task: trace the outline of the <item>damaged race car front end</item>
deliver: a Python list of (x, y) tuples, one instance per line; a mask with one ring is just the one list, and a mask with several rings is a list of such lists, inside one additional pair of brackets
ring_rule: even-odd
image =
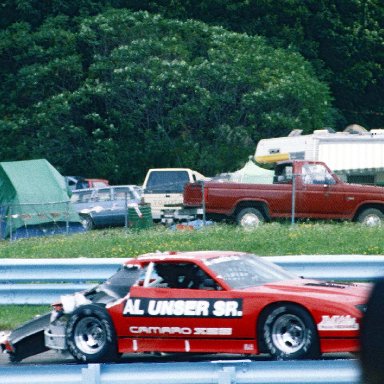
[(13, 347), (8, 340), (10, 333), (1, 332), (0, 335), (0, 352), (6, 353), (6, 352), (10, 353), (14, 351)]
[(104, 282), (86, 291), (61, 296), (60, 302), (52, 304), (52, 311), (38, 317), (23, 324), (8, 334), (0, 335), (0, 351), (8, 354), (11, 362), (19, 362), (25, 358), (45, 352), (49, 350), (54, 350), (62, 353), (66, 355), (68, 351), (67, 338), (67, 329), (68, 323), (74, 313), (78, 308), (93, 305), (100, 308), (105, 308), (106, 305), (122, 299), (127, 293), (140, 272), (139, 268), (123, 266), (114, 275)]
[(47, 313), (28, 322), (17, 328), (7, 335), (0, 339), (0, 346), (3, 351), (9, 354), (9, 357), (12, 362), (18, 362), (30, 356), (47, 351), (49, 349), (45, 346), (44, 335), (45, 329), (49, 326), (51, 313)]
[[(76, 293), (72, 295), (65, 295), (61, 297), (61, 302), (52, 305), (53, 309), (51, 313), (50, 320), (47, 328), (45, 329), (44, 334), (45, 345), (50, 349), (65, 352), (67, 351), (66, 334), (66, 329), (69, 318), (75, 309), (83, 305), (92, 304), (91, 300), (87, 299), (85, 295), (81, 293)], [(85, 293), (89, 295), (93, 290)]]

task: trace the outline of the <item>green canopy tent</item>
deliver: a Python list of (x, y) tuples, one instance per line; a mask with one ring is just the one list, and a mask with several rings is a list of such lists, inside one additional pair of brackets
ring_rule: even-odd
[(40, 236), (51, 234), (82, 231), (81, 220), (70, 202), (64, 177), (45, 159), (10, 162), (0, 162), (0, 238), (12, 237), (12, 239), (25, 237)]
[(231, 173), (229, 180), (235, 182), (241, 183), (262, 184), (272, 184), (273, 180), (274, 172), (260, 167), (252, 160), (252, 156), (250, 156), (249, 160), (244, 166), (244, 167), (237, 171)]

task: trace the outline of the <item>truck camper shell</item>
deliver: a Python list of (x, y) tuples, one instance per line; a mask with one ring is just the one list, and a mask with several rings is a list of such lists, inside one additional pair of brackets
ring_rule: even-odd
[(255, 159), (259, 164), (269, 164), (285, 160), (301, 160), (320, 161), (324, 162), (337, 174), (345, 181), (354, 183), (384, 185), (384, 129), (375, 129), (368, 131), (358, 125), (350, 125), (342, 132), (335, 132), (329, 129), (315, 130), (312, 134), (302, 135), (300, 130), (295, 130), (285, 137), (272, 138), (260, 140), (256, 148)]

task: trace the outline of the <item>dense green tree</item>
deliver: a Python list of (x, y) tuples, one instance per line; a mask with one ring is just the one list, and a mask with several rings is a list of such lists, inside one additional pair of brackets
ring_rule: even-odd
[(133, 10), (148, 10), (152, 12), (159, 12), (169, 17), (180, 19), (192, 18), (212, 24), (220, 25), (230, 30), (264, 36), (274, 45), (297, 50), (313, 64), (318, 76), (328, 82), (335, 100), (334, 104), (339, 110), (338, 129), (344, 128), (346, 124), (355, 122), (370, 128), (383, 126), (384, 112), (384, 2), (380, 0), (204, 0), (127, 0), (125, 4)]
[(32, 28), (38, 27), (45, 22), (47, 18), (59, 16), (66, 16), (71, 17), (95, 15), (101, 12), (107, 8), (115, 5), (118, 6), (119, 1), (109, 0), (43, 0), (4, 0), (1, 2), (0, 25), (0, 30), (8, 27), (15, 23), (22, 22), (30, 24)]
[(2, 102), (1, 109), (0, 134), (6, 132), (8, 143), (17, 141), (17, 150), (13, 154), (9, 147), (0, 147), (0, 158), (6, 160), (45, 157), (66, 174), (82, 173), (88, 176), (104, 176), (115, 182), (141, 182), (147, 169), (156, 166), (188, 166), (209, 174), (236, 169), (254, 152), (256, 141), (262, 137), (284, 134), (297, 127), (309, 131), (332, 123), (331, 101), (327, 86), (316, 78), (310, 65), (297, 53), (269, 46), (264, 39), (227, 31), (220, 27), (210, 27), (200, 22), (171, 20), (144, 12), (133, 13), (123, 10), (106, 12), (97, 16), (82, 19), (76, 31), (67, 16), (50, 17), (39, 27), (31, 31), (26, 23), (15, 24), (3, 32), (7, 37), (1, 45), (0, 61), (12, 57), (13, 64), (1, 73), (5, 86), (1, 92)]

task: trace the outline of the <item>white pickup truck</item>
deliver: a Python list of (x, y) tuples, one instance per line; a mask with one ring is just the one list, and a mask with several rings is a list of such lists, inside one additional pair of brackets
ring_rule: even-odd
[(143, 186), (143, 201), (151, 205), (152, 216), (154, 221), (160, 221), (164, 223), (171, 223), (175, 221), (179, 221), (191, 219), (194, 217), (191, 210), (184, 211), (183, 206), (183, 191), (186, 183), (195, 182), (201, 180), (209, 180), (198, 172), (188, 168), (158, 168), (148, 170)]

